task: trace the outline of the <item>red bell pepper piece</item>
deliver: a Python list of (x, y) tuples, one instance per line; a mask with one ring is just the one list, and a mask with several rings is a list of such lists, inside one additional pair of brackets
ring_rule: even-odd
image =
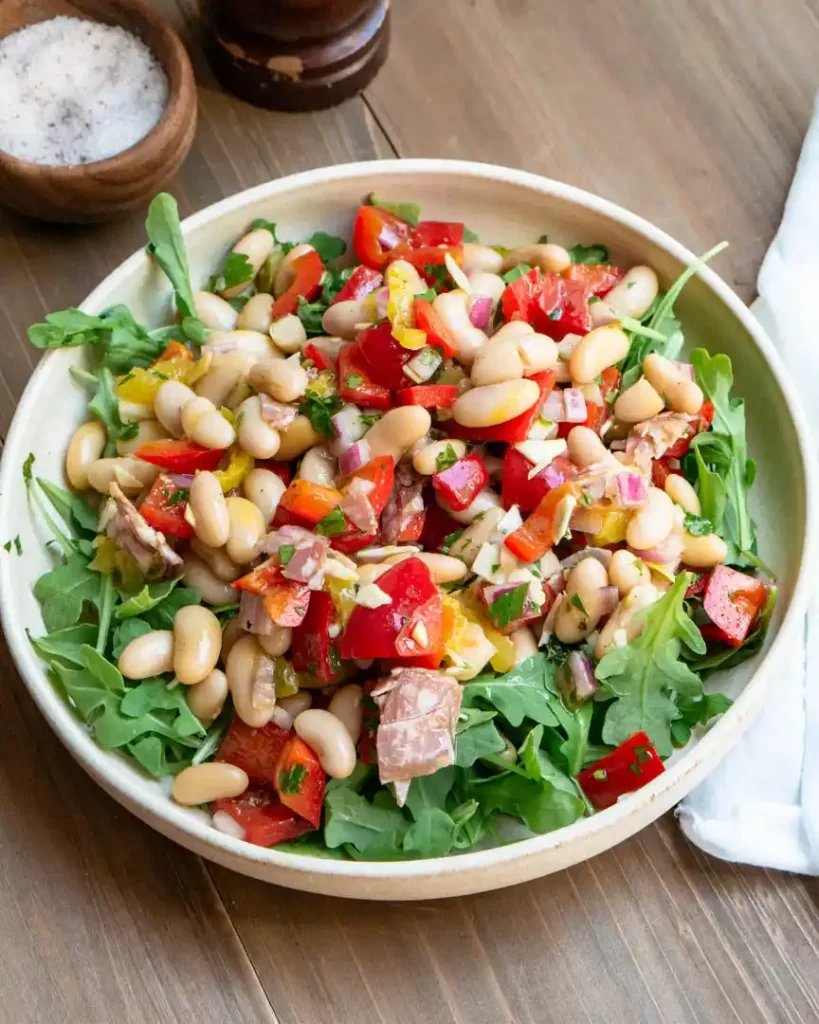
[(528, 410), (516, 417), (498, 425), (486, 427), (466, 427), (451, 420), (447, 422), (446, 428), (450, 437), (486, 442), (491, 441), (499, 441), (513, 444), (526, 440), (544, 401), (554, 386), (556, 373), (550, 370), (532, 375), (530, 379), (535, 381), (540, 386), (540, 395), (536, 403)]
[(215, 813), (220, 811), (229, 815), (244, 829), (244, 840), (254, 845), (269, 847), (297, 838), (312, 830), (311, 824), (291, 809), (283, 805), (274, 791), (267, 786), (251, 785), (240, 797), (213, 801), (210, 809)]
[(314, 343), (308, 343), (303, 350), (303, 355), (305, 359), (311, 360), (318, 371), (329, 370), (335, 370), (336, 363), (331, 357), (320, 349)]
[(664, 491), (666, 481), (669, 476), (675, 474), (680, 475), (678, 470), (672, 470), (670, 466), (668, 457), (663, 457), (652, 461), (652, 484), (656, 487)]
[(412, 513), (402, 524), (397, 539), (397, 543), (413, 543), (419, 539), (423, 531), (426, 514), (426, 508), (425, 510)]
[(459, 392), (457, 385), (421, 385), (400, 389), (396, 395), (396, 405), (415, 405), (427, 408), (451, 408), (458, 396)]
[(326, 782), (326, 775), (314, 751), (297, 735), (288, 740), (281, 754), (276, 767), (276, 790), (282, 803), (311, 824), (315, 828), (319, 828)]
[(397, 339), (392, 334), (392, 325), (386, 320), (361, 332), (357, 339), (358, 348), (368, 367), (370, 378), (383, 387), (395, 391), (410, 386), (414, 382), (404, 374), (404, 367), (417, 352), (402, 347)]
[(351, 555), (365, 548), (378, 545), (380, 540), (380, 532), (368, 535), (359, 532), (336, 536), (330, 539), (330, 544), (332, 548), (345, 554)]
[(279, 501), (279, 506), (306, 522), (313, 524), (317, 523), (339, 505), (342, 500), (343, 496), (338, 490), (303, 479), (293, 479)]
[(397, 657), (396, 642), (403, 626), (418, 608), (438, 593), (427, 566), (417, 558), (409, 558), (395, 565), (378, 578), (378, 587), (391, 598), (391, 603), (374, 609), (358, 606), (353, 610), (341, 640), (340, 652), (343, 659), (392, 658)]
[(358, 211), (353, 230), (353, 246), (356, 257), (366, 266), (376, 270), (383, 268), (387, 263), (390, 252), (401, 243), (409, 241), (413, 229), (411, 225), (390, 213), (375, 206), (361, 206)]
[(463, 261), (463, 246), (434, 247), (428, 246), (416, 248), (410, 244), (404, 243), (391, 250), (387, 257), (388, 263), (401, 259), (412, 264), (429, 285), (436, 283), (434, 274), (426, 270), (428, 266), (435, 267), (444, 265), (447, 253), (459, 266)]
[(225, 453), (221, 450), (209, 449), (184, 439), (176, 440), (166, 440), (146, 441), (138, 447), (134, 454), (137, 458), (162, 468), (169, 472), (188, 475), (200, 470), (212, 471), (218, 468)]
[(311, 596), (307, 614), (299, 626), (293, 629), (290, 655), (294, 669), (311, 681), (326, 684), (337, 682), (341, 677), (341, 665), (338, 653), (329, 634), (329, 629), (336, 621), (336, 612), (331, 596), (323, 591), (315, 591)]
[(383, 275), (378, 271), (365, 265), (361, 265), (356, 268), (332, 301), (331, 305), (344, 301), (354, 300), (359, 301), (367, 295), (381, 287), (384, 282)]
[(460, 246), (463, 242), (465, 227), (463, 223), (457, 222), (421, 221), (412, 233), (412, 245), (417, 248), (445, 246), (447, 247)]
[(641, 731), (630, 737), (608, 755), (581, 771), (576, 778), (580, 787), (596, 809), (601, 810), (614, 805), (620, 796), (636, 791), (646, 785), (664, 772), (664, 765), (646, 733)]
[(432, 486), (442, 496), (448, 507), (454, 511), (461, 511), (469, 507), (477, 495), (487, 484), (489, 477), (488, 472), (480, 456), (473, 454), (459, 459), (446, 469), (432, 475)]
[(523, 515), (535, 509), (544, 496), (556, 487), (575, 477), (578, 471), (566, 456), (557, 456), (552, 463), (529, 480), (528, 474), (534, 466), (518, 450), (511, 446), (505, 452), (502, 479), (502, 500), (504, 508), (508, 509), (517, 504)]
[(311, 594), (307, 585), (286, 578), (282, 575), (278, 555), (275, 555), (232, 584), (234, 588), (248, 591), (263, 596), (265, 609), (272, 621), (281, 626), (292, 628), (298, 626), (303, 620), (308, 610)]
[(285, 292), (272, 304), (272, 316), (274, 320), (296, 311), (301, 297), (309, 302), (316, 298), (320, 291), (322, 278), (324, 271), (324, 266), (316, 250), (311, 250), (296, 258), (290, 264), (293, 275), (292, 282)]
[(192, 536), (193, 528), (184, 517), (188, 497), (187, 490), (176, 485), (169, 475), (161, 474), (155, 480), (148, 496), (139, 508), (140, 513), (148, 525), (168, 536), (184, 539)]
[(293, 733), (286, 731), (272, 721), (260, 728), (253, 728), (244, 723), (235, 713), (228, 731), (221, 743), (214, 759), (218, 762), (226, 762), (244, 770), (252, 782), (274, 785), (276, 780), (276, 766), (282, 751)]
[(416, 327), (426, 333), (428, 346), (440, 348), (445, 359), (453, 358), (457, 352), (457, 346), (451, 332), (445, 325), (429, 300), (416, 296), (414, 310)]
[(708, 430), (713, 422), (714, 412), (714, 405), (709, 401), (705, 401), (702, 406), (696, 418), (685, 435), (677, 440), (665, 453), (665, 458), (673, 458), (680, 459), (686, 454), (694, 437), (699, 433)]
[(577, 495), (579, 489), (569, 481), (547, 493), (533, 512), (520, 527), (505, 538), (504, 542), (507, 547), (516, 557), (525, 562), (530, 563), (539, 559), (554, 545), (553, 532), (555, 524), (555, 513), (560, 500), (569, 495)]
[(761, 581), (727, 566), (718, 565), (711, 573), (705, 588), (703, 608), (718, 632), (704, 633), (707, 627), (703, 627), (703, 632), (707, 637), (735, 647), (742, 645), (767, 597), (767, 589)]
[(596, 296), (601, 297), (607, 294), (625, 275), (625, 269), (609, 264), (573, 264), (561, 274), (564, 279), (582, 283), (587, 297)]
[(155, 366), (160, 363), (174, 359), (183, 359), (193, 361), (193, 354), (184, 344), (177, 340), (171, 340), (161, 355), (154, 362), (151, 366)]
[(433, 500), (428, 500), (426, 504), (426, 514), (423, 529), (418, 541), (425, 551), (438, 551), (445, 538), (455, 532), (463, 529), (462, 525), (455, 520)]
[(697, 572), (694, 581), (687, 589), (685, 595), (687, 599), (693, 597), (703, 595), (708, 581), (708, 574), (701, 572)]
[[(387, 455), (376, 457), (352, 474), (352, 478), (359, 478), (373, 484), (373, 488), (366, 495), (375, 515), (380, 516), (386, 505), (392, 491), (394, 482), (394, 460), (392, 456)], [(349, 485), (345, 485), (345, 490)]]
[(350, 344), (340, 350), (338, 362), (338, 378), (339, 394), (344, 401), (363, 407), (386, 410), (392, 406), (392, 397), (389, 389), (376, 381), (371, 368), (357, 344)]

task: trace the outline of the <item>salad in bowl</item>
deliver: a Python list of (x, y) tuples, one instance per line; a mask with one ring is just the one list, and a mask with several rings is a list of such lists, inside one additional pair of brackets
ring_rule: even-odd
[(616, 266), (601, 243), (564, 248), (543, 237), (511, 249), (484, 243), (464, 223), (423, 220), (417, 204), (372, 196), (351, 214), (352, 244), (321, 230), (296, 243), (282, 240), (267, 219), (250, 223), (202, 291), (193, 291), (175, 201), (160, 194), (148, 211), (148, 252), (173, 285), (177, 314), (167, 327), (147, 330), (123, 304), (93, 316), (73, 308), (52, 314), (28, 332), (38, 349), (86, 345), (89, 369), (71, 368), (72, 384), (88, 394), (88, 420), (66, 441), (64, 482), (40, 478), (33, 454), (23, 468), (31, 503), (54, 536), (55, 564), (34, 585), (46, 633), (29, 637), (57, 687), (99, 746), (129, 758), (151, 776), (167, 780), (171, 800), (208, 811), (215, 829), (258, 846), (366, 862), (437, 857), (559, 829), (629, 797), (664, 771), (664, 761), (731, 704), (702, 680), (760, 651), (778, 592), (759, 555), (746, 499), (756, 471), (746, 449), (745, 414), (727, 356), (696, 349), (683, 361), (683, 327), (674, 315), (675, 300), (708, 253), (663, 293), (651, 266)]

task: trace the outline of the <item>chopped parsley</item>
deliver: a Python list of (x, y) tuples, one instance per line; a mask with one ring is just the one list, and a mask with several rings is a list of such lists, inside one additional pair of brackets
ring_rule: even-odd
[(360, 419), (361, 423), (364, 427), (368, 428), (382, 418), (382, 413), (368, 413), (360, 412)]
[(329, 437), (335, 435), (331, 419), (341, 408), (343, 403), (340, 397), (336, 394), (321, 396), (308, 388), (300, 408), (301, 413), (308, 417), (314, 429), (319, 433)]
[(281, 566), (286, 568), (295, 553), (295, 546), (292, 544), (285, 544), (280, 547), (278, 552)]
[(364, 382), (364, 378), (360, 375), (356, 374), (349, 374), (344, 377), (344, 385), (346, 388), (353, 389), (357, 388)]
[(445, 537), (439, 546), (439, 550), (441, 553), (448, 554), (455, 543), (461, 536), (464, 532), (463, 528), (454, 531)]
[(189, 499), (189, 489), (184, 488), (180, 488), (171, 493), (167, 497), (166, 508), (170, 508), (188, 501)]
[(512, 283), (520, 278), (525, 276), (532, 268), (528, 265), (524, 263), (520, 263), (501, 276), (506, 285), (512, 284)]
[(715, 532), (712, 522), (706, 518), (687, 513), (684, 519), (684, 526), (688, 533), (694, 536), (703, 536)]
[(449, 274), (445, 264), (425, 264), (423, 268), (423, 275), (437, 294), (447, 286)]
[(458, 455), (454, 448), (451, 444), (447, 444), (445, 450), (439, 453), (436, 458), (436, 466), (437, 472), (442, 472), (458, 461)]
[(584, 606), (582, 601), (578, 594), (574, 594), (570, 599), (570, 603), (579, 610), (584, 616), (588, 616), (588, 613)]
[(528, 590), (528, 583), (522, 583), (521, 585), (500, 595), (488, 608), (489, 617), (498, 628), (503, 628), (522, 616)]
[(337, 507), (332, 510), (316, 524), (314, 532), (330, 537), (340, 536), (346, 532), (347, 526), (345, 517), (340, 507)]
[(289, 769), (283, 769), (279, 775), (279, 788), (281, 793), (288, 795), (298, 795), (301, 791), (302, 784), (307, 776), (307, 770), (304, 764), (292, 764)]
[(568, 251), (573, 263), (578, 264), (604, 264), (609, 262), (609, 252), (606, 246), (598, 244), (589, 246), (577, 245), (568, 249)]

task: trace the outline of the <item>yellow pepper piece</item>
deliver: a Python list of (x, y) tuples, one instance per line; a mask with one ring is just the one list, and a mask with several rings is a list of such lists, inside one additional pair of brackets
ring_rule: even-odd
[(291, 664), (287, 659), (281, 657), (275, 659), (274, 679), (275, 685), (275, 694), (277, 698), (281, 698), (291, 696), (297, 693), (299, 689), (300, 677)]
[(337, 381), (335, 372), (331, 370), (322, 370), (317, 375), (310, 383), (309, 387), (310, 392), (322, 397), (335, 393), (337, 390)]
[(331, 597), (335, 608), (340, 620), (342, 631), (346, 626), (352, 613), (356, 606), (355, 601), (355, 592), (354, 585), (350, 582), (329, 576), (325, 578), (324, 588)]
[(393, 328), (392, 333), (402, 347), (412, 350), (418, 350), (426, 344), (426, 334), (415, 327), (414, 309), (415, 301), (414, 288), (415, 284), (414, 279), (406, 269), (392, 263), (386, 271), (386, 281), (389, 291), (387, 310), (387, 316)]
[(212, 354), (208, 352), (203, 354), (199, 360), (189, 362), (187, 371), (183, 379), (186, 384), (191, 387), (207, 373), (211, 369), (212, 359)]
[(510, 638), (505, 636), (492, 626), (485, 615), (476, 595), (469, 590), (460, 592), (458, 596), (464, 616), (469, 621), (480, 626), (489, 642), (495, 647), (496, 653), (490, 660), (490, 664), (497, 671), (503, 673), (510, 671), (514, 667), (515, 661), (514, 646)]
[(414, 351), (419, 350), (426, 345), (427, 337), (425, 332), (416, 328), (394, 328), (392, 334), (403, 348)]
[(191, 359), (177, 358), (158, 363), (147, 369), (136, 367), (123, 377), (115, 388), (115, 392), (120, 399), (140, 404), (151, 405), (161, 384), (167, 380), (183, 381), (191, 366)]
[(626, 530), (631, 514), (630, 510), (613, 507), (603, 510), (604, 518), (602, 527), (598, 533), (590, 537), (589, 544), (599, 547), (621, 542), (625, 539)]
[(236, 446), (230, 450), (229, 462), (225, 470), (216, 470), (214, 474), (219, 482), (223, 492), (226, 493), (236, 488), (254, 467), (254, 458)]
[(112, 538), (105, 536), (99, 536), (94, 539), (93, 544), (96, 550), (93, 560), (89, 564), (89, 569), (108, 575), (118, 572), (123, 590), (137, 592), (144, 584), (144, 577), (138, 565), (131, 555), (118, 546)]

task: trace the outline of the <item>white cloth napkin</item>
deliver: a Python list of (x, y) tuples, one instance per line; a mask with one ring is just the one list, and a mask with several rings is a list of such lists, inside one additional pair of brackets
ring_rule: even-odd
[[(787, 665), (783, 666), (768, 703), (742, 739), (714, 771), (678, 808), (679, 819), (686, 836), (709, 854), (728, 860), (808, 874), (819, 874), (819, 634), (819, 592), (812, 599), (805, 627)], [(816, 385), (819, 380), (819, 347), (815, 306), (819, 279), (819, 97), (785, 208), (783, 221), (763, 263), (758, 282), (759, 297), (751, 308), (790, 367), (799, 369), (791, 375), (801, 394), (814, 439), (819, 438), (819, 404), (816, 400)]]

